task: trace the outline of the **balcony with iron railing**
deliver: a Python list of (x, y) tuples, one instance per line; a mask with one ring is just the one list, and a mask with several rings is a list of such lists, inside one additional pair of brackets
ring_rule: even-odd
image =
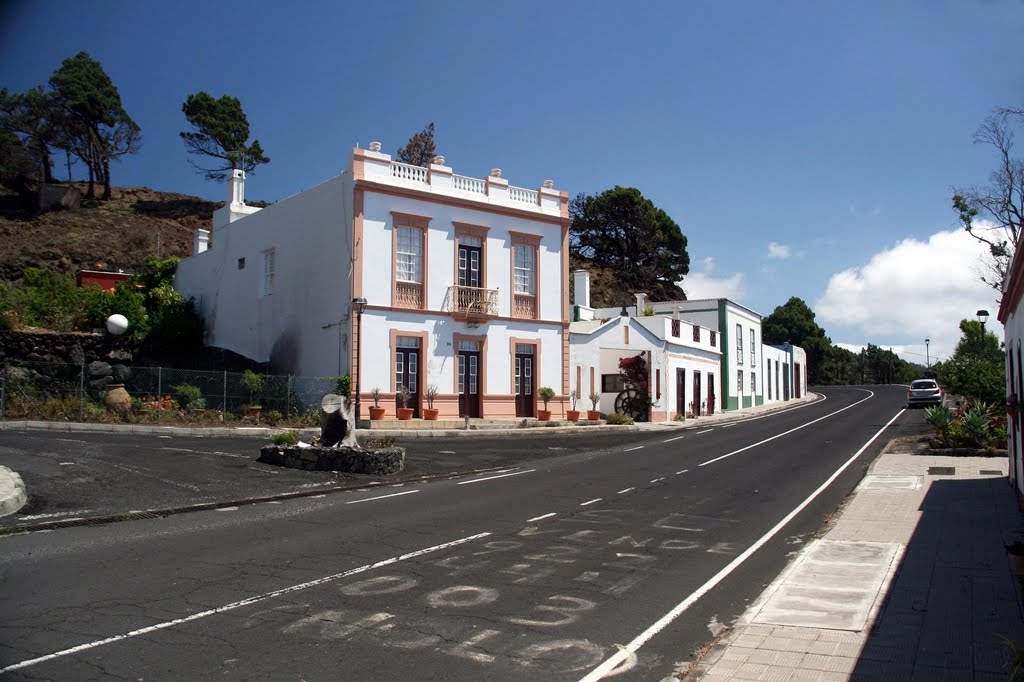
[(446, 195), (472, 201), (476, 201), (561, 217), (567, 213), (568, 195), (553, 188), (552, 180), (545, 180), (540, 188), (535, 189), (513, 186), (502, 175), (501, 169), (494, 168), (486, 178), (475, 178), (455, 173), (452, 168), (445, 165), (444, 157), (438, 156), (425, 167), (408, 164), (392, 159), (390, 155), (379, 152), (382, 146), (377, 142), (372, 142), (369, 150), (355, 149), (355, 157), (362, 166), (362, 179), (369, 182), (382, 183)]
[(453, 285), (448, 288), (447, 303), (447, 310), (457, 318), (469, 321), (483, 321), (498, 314), (498, 290), (457, 285)]

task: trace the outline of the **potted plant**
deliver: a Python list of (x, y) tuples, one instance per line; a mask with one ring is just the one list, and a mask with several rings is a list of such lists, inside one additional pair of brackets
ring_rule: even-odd
[(427, 408), (423, 409), (423, 418), (426, 420), (436, 420), (438, 416), (439, 410), (434, 408), (434, 401), (439, 391), (438, 387), (432, 384), (427, 387), (425, 394), (425, 398), (427, 402)]
[(257, 423), (259, 422), (262, 408), (255, 400), (262, 390), (264, 385), (264, 377), (256, 373), (249, 369), (246, 369), (241, 378), (241, 383), (243, 387), (249, 394), (249, 403), (245, 408), (245, 413), (247, 417), (253, 417)]
[(371, 396), (374, 402), (373, 406), (369, 408), (370, 416), (370, 420), (381, 420), (384, 416), (385, 409), (379, 406), (379, 401), (382, 393), (378, 387), (374, 387), (371, 392)]
[(407, 407), (413, 395), (405, 385), (401, 385), (396, 393), (396, 397), (400, 405), (397, 411), (399, 420), (407, 421), (412, 419), (414, 410), (412, 407)]
[(587, 420), (601, 420), (601, 413), (598, 409), (600, 398), (600, 394), (596, 392), (590, 394), (589, 398), (592, 403), (592, 409), (587, 411)]
[(578, 397), (577, 394), (577, 390), (573, 390), (570, 394), (572, 409), (567, 411), (567, 419), (572, 422), (577, 422), (580, 416), (580, 412), (576, 410), (576, 405)]
[(549, 387), (542, 387), (538, 390), (538, 394), (544, 404), (544, 409), (538, 411), (538, 421), (550, 421), (551, 417), (551, 413), (548, 407), (549, 401), (555, 397), (555, 391)]

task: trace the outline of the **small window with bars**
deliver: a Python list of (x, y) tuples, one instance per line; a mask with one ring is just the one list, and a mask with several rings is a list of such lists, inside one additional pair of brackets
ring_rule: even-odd
[(693, 325), (693, 340), (696, 344), (700, 342), (700, 329), (701, 329), (699, 325)]

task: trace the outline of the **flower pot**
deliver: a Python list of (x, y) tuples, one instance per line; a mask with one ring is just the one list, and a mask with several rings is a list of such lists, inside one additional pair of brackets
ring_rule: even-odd
[(369, 407), (370, 420), (380, 420), (384, 418), (385, 408), (381, 407)]
[(413, 418), (414, 408), (398, 408), (397, 411), (398, 419), (402, 421), (407, 421)]
[(577, 422), (580, 417), (580, 411), (574, 410), (568, 410), (566, 413), (567, 419), (572, 422)]
[(537, 417), (538, 421), (550, 421), (551, 417), (551, 411), (547, 410), (538, 410), (538, 414)]
[(439, 409), (425, 408), (423, 410), (423, 419), (432, 421), (437, 419), (439, 413)]
[(602, 413), (598, 410), (587, 410), (587, 420), (597, 421), (602, 419)]

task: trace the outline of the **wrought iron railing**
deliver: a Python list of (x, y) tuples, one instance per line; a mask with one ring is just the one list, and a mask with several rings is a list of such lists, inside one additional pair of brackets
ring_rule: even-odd
[(400, 281), (395, 283), (395, 297), (394, 306), (400, 308), (423, 309), (423, 287), (421, 283), (405, 282)]
[(448, 308), (450, 312), (484, 315), (497, 315), (498, 309), (498, 290), (456, 285), (451, 285), (448, 292)]
[(536, 297), (532, 295), (522, 294), (515, 294), (513, 300), (512, 316), (517, 318), (536, 319), (537, 315), (536, 304)]

